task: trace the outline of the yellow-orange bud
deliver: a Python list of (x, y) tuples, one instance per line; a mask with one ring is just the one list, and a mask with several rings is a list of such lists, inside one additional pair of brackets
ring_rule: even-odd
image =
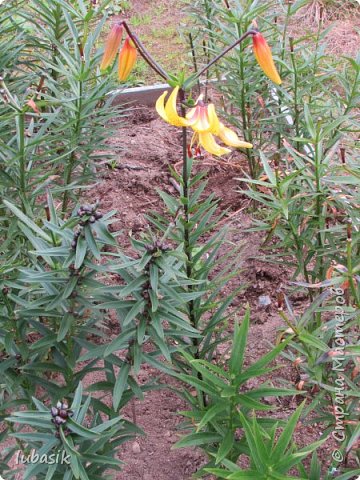
[(266, 75), (276, 84), (280, 85), (282, 82), (275, 65), (273, 59), (272, 55), (271, 50), (265, 39), (261, 33), (257, 32), (252, 36), (253, 40), (253, 48), (254, 54), (259, 65)]
[(135, 64), (137, 56), (137, 50), (132, 40), (128, 37), (127, 37), (121, 50), (119, 56), (119, 64), (118, 75), (120, 81), (126, 81), (130, 74)]
[(103, 71), (107, 69), (114, 61), (119, 50), (120, 44), (122, 39), (123, 31), (123, 26), (120, 23), (114, 24), (110, 32), (106, 41), (104, 53), (100, 67), (100, 70)]

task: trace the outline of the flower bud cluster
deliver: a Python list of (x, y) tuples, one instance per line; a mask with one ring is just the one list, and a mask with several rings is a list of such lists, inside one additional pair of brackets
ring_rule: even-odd
[[(60, 427), (66, 425), (67, 419), (73, 415), (73, 412), (69, 408), (68, 404), (65, 402), (58, 401), (55, 407), (51, 407), (51, 414), (52, 418), (51, 422), (55, 424), (56, 428), (55, 436), (59, 438), (60, 434), (59, 431)], [(69, 435), (71, 432), (67, 427), (64, 431), (65, 436)]]
[(76, 250), (78, 240), (83, 232), (83, 227), (89, 224), (94, 224), (98, 220), (99, 220), (104, 216), (99, 212), (97, 210), (97, 204), (93, 205), (88, 205), (80, 206), (77, 212), (77, 216), (81, 218), (80, 225), (80, 229), (75, 232), (73, 239), (71, 243), (71, 248)]

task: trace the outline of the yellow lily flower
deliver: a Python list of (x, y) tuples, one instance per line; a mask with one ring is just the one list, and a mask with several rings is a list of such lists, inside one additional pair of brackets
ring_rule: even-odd
[(105, 71), (114, 61), (119, 50), (120, 44), (122, 39), (123, 31), (123, 26), (119, 24), (114, 24), (107, 38), (104, 52), (100, 67), (100, 71)]
[(118, 76), (120, 81), (126, 81), (130, 74), (135, 64), (137, 56), (137, 50), (132, 40), (128, 37), (127, 37), (121, 50), (119, 56), (119, 61)]
[(159, 98), (156, 103), (156, 110), (157, 112), (163, 120), (172, 125), (178, 127), (184, 127), (189, 126), (189, 122), (184, 118), (178, 115), (176, 105), (177, 101), (177, 97), (179, 90), (179, 86), (175, 87), (168, 100), (165, 105), (165, 99), (168, 93), (167, 91), (162, 94)]
[(214, 135), (218, 136), (224, 144), (236, 148), (252, 148), (251, 144), (240, 140), (235, 132), (221, 123), (217, 116), (214, 104), (204, 105), (202, 94), (198, 99), (195, 106), (188, 113), (185, 118), (178, 115), (176, 106), (179, 87), (177, 86), (170, 95), (166, 103), (165, 102), (168, 92), (164, 92), (158, 99), (156, 103), (156, 110), (160, 117), (168, 123), (178, 127), (191, 127), (194, 132), (191, 143), (191, 147), (195, 142), (213, 155), (220, 156), (230, 153), (230, 149), (220, 146), (215, 140)]
[(261, 33), (257, 32), (256, 34), (252, 35), (253, 43), (253, 48), (254, 54), (259, 65), (265, 74), (271, 80), (279, 86), (282, 82), (275, 65), (273, 59), (272, 55), (271, 50), (265, 39)]

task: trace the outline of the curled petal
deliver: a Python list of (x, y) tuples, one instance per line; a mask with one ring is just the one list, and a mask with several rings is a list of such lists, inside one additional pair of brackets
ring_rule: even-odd
[(258, 32), (252, 36), (253, 42), (253, 50), (257, 61), (259, 65), (264, 72), (266, 76), (271, 79), (274, 83), (280, 85), (282, 82), (280, 77), (275, 66), (270, 48), (262, 34)]
[(179, 90), (179, 86), (174, 88), (174, 89), (165, 105), (164, 112), (166, 118), (162, 117), (169, 123), (175, 126), (180, 127), (184, 127), (189, 126), (189, 122), (184, 118), (178, 115), (176, 106), (177, 104), (177, 97)]
[(167, 122), (170, 123), (165, 111), (165, 99), (168, 93), (168, 91), (166, 91), (157, 99), (155, 107), (157, 112), (162, 119)]
[(101, 72), (102, 71), (106, 70), (114, 61), (119, 50), (120, 44), (122, 39), (123, 31), (123, 26), (119, 24), (114, 24), (108, 36), (106, 41), (105, 48), (100, 68)]
[(218, 133), (219, 134), (217, 134), (222, 141), (224, 143), (229, 146), (237, 148), (252, 148), (253, 144), (246, 142), (240, 140), (235, 132), (229, 128), (224, 126), (221, 122)]
[(227, 154), (231, 152), (231, 150), (220, 146), (216, 142), (213, 135), (210, 133), (198, 133), (199, 144), (208, 152), (216, 156), (221, 156)]
[(135, 64), (137, 56), (137, 50), (132, 40), (128, 37), (127, 37), (121, 50), (119, 56), (119, 63), (118, 76), (120, 81), (126, 81), (130, 74)]

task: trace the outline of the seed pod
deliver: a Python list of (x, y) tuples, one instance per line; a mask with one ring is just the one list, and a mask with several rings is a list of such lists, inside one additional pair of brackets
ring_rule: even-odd
[(94, 224), (96, 220), (95, 216), (92, 215), (89, 219), (89, 222), (93, 224), (93, 222)]
[(101, 219), (103, 216), (103, 214), (98, 212), (95, 212), (94, 215), (96, 219), (97, 220)]
[(60, 410), (59, 412), (59, 416), (64, 419), (67, 419), (68, 418), (68, 414), (67, 410)]
[(56, 405), (57, 408), (60, 409), (62, 408), (62, 402), (60, 401), (58, 401)]

